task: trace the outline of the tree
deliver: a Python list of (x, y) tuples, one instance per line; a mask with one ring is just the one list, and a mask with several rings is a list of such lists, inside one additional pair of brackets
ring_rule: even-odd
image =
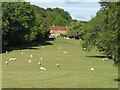
[(53, 12), (48, 10), (47, 13), (46, 11), (47, 16), (44, 20), (45, 23), (49, 26), (53, 25), (53, 21), (54, 21), (56, 17), (60, 16), (59, 15)]
[(82, 38), (83, 30), (82, 32), (83, 29), (82, 28), (84, 24), (85, 23), (87, 23), (82, 21), (77, 21), (73, 20), (68, 27), (69, 27), (67, 30), (68, 34), (67, 32), (67, 36), (72, 37), (79, 39)]
[[(49, 26), (54, 24), (55, 25), (63, 26), (68, 25), (71, 19), (71, 17), (68, 12), (67, 12), (62, 9), (56, 8), (58, 9), (50, 9), (52, 8), (45, 9), (31, 4), (27, 2), (3, 2), (2, 7), (2, 12), (3, 18), (2, 16), (3, 23), (2, 21), (3, 26), (2, 28), (3, 32), (2, 35), (3, 43), (2, 41), (3, 46), (14, 46), (34, 42), (39, 42), (47, 40), (49, 35), (50, 29), (49, 31)], [(58, 10), (62, 13), (58, 13), (57, 11)]]
[(2, 21), (3, 25), (3, 29), (2, 27), (3, 33), (3, 46), (6, 45), (11, 45), (13, 46), (18, 44), (18, 45), (24, 42), (29, 42), (35, 39), (35, 35), (37, 34), (35, 30), (36, 30), (37, 27), (34, 25), (35, 21), (35, 16), (33, 10), (32, 11), (30, 3), (26, 2), (20, 2), (22, 3), (16, 2), (3, 2), (2, 7), (2, 12), (3, 18), (2, 16), (3, 23)]
[(84, 34), (83, 39), (84, 37), (83, 46), (84, 47), (85, 47), (89, 50), (91, 47), (95, 47), (96, 46), (100, 52), (101, 50), (105, 55), (106, 53), (106, 56), (114, 60), (115, 65), (119, 66), (120, 64), (120, 55), (119, 57), (118, 53), (120, 42), (118, 40), (118, 35), (120, 31), (120, 18), (119, 20), (120, 12), (119, 14), (120, 10), (120, 2), (102, 2), (100, 3), (102, 8), (101, 9), (97, 14), (96, 17), (92, 18), (90, 22), (86, 24), (86, 28), (84, 28)]
[(67, 20), (66, 20), (60, 16), (57, 16), (53, 22), (52, 23), (53, 25), (58, 26), (66, 26), (68, 24)]
[(64, 9), (57, 8), (53, 8), (52, 11), (56, 13), (66, 20), (71, 21), (72, 19), (70, 15), (67, 11), (64, 11)]

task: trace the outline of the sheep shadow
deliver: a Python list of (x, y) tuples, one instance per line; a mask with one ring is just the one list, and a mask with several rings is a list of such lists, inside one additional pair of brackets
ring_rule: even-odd
[(85, 57), (96, 58), (108, 58), (105, 56), (87, 56)]

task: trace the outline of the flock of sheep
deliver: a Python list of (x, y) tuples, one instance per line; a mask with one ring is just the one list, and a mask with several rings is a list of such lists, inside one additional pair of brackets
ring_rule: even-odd
[[(40, 70), (42, 71), (46, 71), (47, 69), (46, 68), (41, 66), (42, 65), (41, 62), (38, 62), (38, 65), (40, 65)], [(16, 61), (17, 58), (13, 57), (15, 58), (10, 58), (9, 61)], [(60, 66), (61, 65), (57, 63), (56, 66), (57, 67), (59, 68)], [(7, 66), (9, 64), (7, 60), (5, 63)], [(28, 60), (28, 63), (32, 63), (32, 61), (30, 60)], [(41, 56), (40, 60), (42, 61), (43, 59)], [(62, 52), (66, 54), (67, 52), (66, 51)], [(30, 55), (31, 58), (33, 58), (33, 55)], [(63, 47), (59, 47), (59, 51), (61, 48)], [(24, 54), (24, 52), (21, 52), (21, 54)], [(8, 51), (5, 52), (8, 53)], [(43, 46), (42, 48), (44, 48)]]
[[(40, 65), (40, 70), (42, 71), (46, 71), (47, 69), (46, 68), (41, 66), (42, 65), (41, 62), (38, 62), (38, 65)], [(15, 58), (10, 58), (9, 61), (16, 61), (17, 58), (13, 57)], [(92, 71), (94, 71), (96, 69), (92, 67), (92, 68), (89, 69)], [(103, 61), (108, 60), (108, 58), (104, 58), (102, 59)], [(61, 65), (57, 63), (56, 66), (57, 67), (59, 68), (60, 66)], [(32, 63), (32, 61), (30, 60), (28, 60), (28, 63)], [(8, 65), (9, 64), (6, 60), (5, 64)], [(62, 52), (65, 54), (68, 52), (66, 51)], [(41, 56), (40, 60), (42, 61), (43, 59)], [(59, 50), (63, 48), (61, 47), (58, 48)], [(33, 55), (30, 55), (31, 58), (33, 58)], [(21, 52), (21, 54), (24, 54), (24, 52)], [(86, 49), (84, 48), (83, 48), (84, 50)], [(8, 51), (5, 52), (8, 53)], [(42, 48), (44, 48), (43, 46)]]

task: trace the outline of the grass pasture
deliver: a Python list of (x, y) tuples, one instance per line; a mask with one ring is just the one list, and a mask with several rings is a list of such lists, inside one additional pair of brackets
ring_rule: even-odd
[[(91, 52), (85, 52), (82, 50), (80, 41), (76, 40), (74, 40), (56, 39), (55, 41), (48, 41), (54, 45), (44, 45), (44, 49), (43, 46), (36, 46), (29, 48), (31, 49), (14, 50), (10, 52), (2, 54), (2, 74), (3, 72), (2, 79), (2, 87), (5, 88), (118, 88), (118, 82), (114, 80), (117, 79), (118, 75), (117, 68), (113, 66), (113, 62), (109, 60), (107, 61), (103, 61), (102, 58), (94, 57), (97, 56), (101, 56), (102, 54), (96, 51), (94, 47)], [(41, 62), (43, 66), (48, 70), (46, 71), (39, 71), (40, 65), (36, 64), (40, 61)], [(16, 61), (10, 61), (8, 60), (12, 57), (17, 57)], [(60, 68), (56, 68), (56, 63), (60, 63)], [(95, 68), (94, 72), (90, 70), (91, 67)], [(32, 63), (28, 63), (28, 59), (32, 61)], [(40, 57), (44, 57), (43, 58), (42, 62), (40, 59)], [(5, 64), (5, 61), (8, 61), (8, 65)], [(63, 53), (66, 49), (67, 53), (65, 54)], [(61, 51), (57, 48), (62, 47)], [(30, 57), (30, 55), (33, 55), (33, 58)], [(25, 52), (22, 55), (21, 52)]]

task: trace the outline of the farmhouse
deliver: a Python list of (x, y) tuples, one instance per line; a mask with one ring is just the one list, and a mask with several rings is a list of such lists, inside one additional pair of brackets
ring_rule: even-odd
[(62, 34), (66, 34), (67, 32), (67, 28), (69, 27), (65, 26), (56, 26), (52, 25), (54, 26), (49, 26), (49, 28), (51, 31), (50, 30), (51, 36), (59, 37), (61, 33)]

